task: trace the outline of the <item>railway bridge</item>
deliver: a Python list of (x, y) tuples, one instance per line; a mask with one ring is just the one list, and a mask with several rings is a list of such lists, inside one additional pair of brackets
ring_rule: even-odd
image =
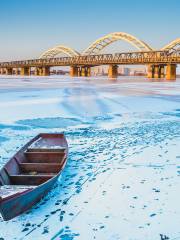
[[(57, 66), (70, 66), (70, 74), (72, 77), (81, 76), (87, 77), (91, 75), (91, 68), (95, 66), (105, 65), (109, 65), (108, 74), (109, 78), (116, 78), (118, 75), (118, 65), (147, 65), (147, 78), (165, 78), (168, 80), (172, 80), (176, 79), (176, 68), (179, 63), (180, 65), (180, 38), (173, 41), (159, 50), (155, 50), (142, 41), (129, 34), (121, 32), (115, 32), (98, 39), (94, 42), (85, 50), (81, 53), (71, 48), (65, 46), (59, 45), (44, 52), (39, 58), (19, 61), (0, 62), (0, 74), (6, 74), (10, 75), (12, 74), (31, 75), (31, 68), (34, 68), (34, 75), (47, 76), (50, 74), (50, 68)], [(118, 40), (123, 40), (128, 42), (137, 48), (139, 51), (110, 54), (99, 54), (105, 47)], [(67, 55), (66, 57), (57, 57), (61, 52)]]

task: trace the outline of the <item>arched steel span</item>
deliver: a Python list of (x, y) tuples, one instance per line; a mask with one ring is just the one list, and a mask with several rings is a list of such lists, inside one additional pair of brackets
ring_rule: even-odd
[(180, 38), (178, 38), (176, 39), (163, 47), (161, 50), (176, 50), (176, 48), (180, 47)]
[(130, 43), (132, 45), (139, 49), (141, 51), (152, 51), (153, 49), (148, 45), (142, 41), (131, 35), (127, 33), (121, 32), (115, 32), (104, 36), (98, 39), (89, 46), (82, 54), (83, 55), (88, 55), (95, 54), (99, 52), (104, 48), (114, 42), (118, 40), (123, 40)]
[(53, 48), (49, 49), (43, 53), (40, 57), (42, 59), (48, 58), (52, 58), (61, 53), (63, 53), (69, 56), (69, 57), (73, 57), (78, 56), (81, 54), (71, 48), (61, 45), (59, 45)]

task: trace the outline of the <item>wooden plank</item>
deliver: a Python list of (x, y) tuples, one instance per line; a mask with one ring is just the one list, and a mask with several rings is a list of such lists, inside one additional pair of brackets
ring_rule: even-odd
[(65, 148), (53, 148), (55, 149), (51, 148), (33, 148), (29, 147), (27, 150), (27, 152), (56, 152), (54, 153), (59, 152), (57, 153), (62, 152), (63, 152), (67, 149)]
[(52, 153), (48, 152), (25, 152), (25, 154), (27, 158), (28, 161), (34, 163), (59, 163), (64, 159), (65, 153), (63, 152), (50, 152)]
[(60, 171), (62, 164), (60, 163), (20, 163), (19, 165), (22, 172), (28, 172), (35, 171), (39, 173), (58, 173)]
[(30, 185), (38, 185), (44, 183), (46, 181), (47, 181), (54, 176), (56, 175), (52, 174), (40, 175), (39, 174), (37, 175), (14, 175), (10, 176), (10, 178), (13, 184), (22, 185), (22, 184), (27, 185), (25, 184)]

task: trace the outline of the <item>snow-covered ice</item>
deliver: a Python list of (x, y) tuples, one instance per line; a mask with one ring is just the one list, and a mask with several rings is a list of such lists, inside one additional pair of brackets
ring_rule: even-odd
[(31, 239), (40, 240), (58, 240), (119, 240), (145, 240), (180, 239), (180, 120), (180, 78), (175, 81), (156, 81), (152, 82), (143, 78), (120, 78), (116, 80), (98, 79), (59, 77), (54, 76), (38, 78), (8, 77), (0, 76), (0, 167), (23, 145), (31, 138), (40, 132), (65, 132), (69, 143), (70, 152), (67, 164), (58, 182), (45, 198), (26, 213), (6, 223), (0, 216), (0, 239), (9, 240)]

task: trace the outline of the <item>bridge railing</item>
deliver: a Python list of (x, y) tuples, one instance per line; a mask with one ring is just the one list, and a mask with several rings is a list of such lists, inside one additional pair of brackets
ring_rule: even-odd
[(173, 62), (180, 63), (180, 49), (173, 50), (171, 49), (172, 50), (162, 51), (158, 51), (136, 52), (129, 52), (110, 54), (89, 55), (85, 55), (72, 57), (64, 57), (52, 58), (38, 59), (34, 59), (18, 61), (5, 62), (1, 62), (0, 65), (1, 68), (6, 67), (14, 67), (29, 66), (33, 67), (48, 66), (56, 66), (63, 65), (61, 66), (74, 65), (89, 65), (114, 64), (146, 64), (150, 62), (152, 62), (157, 63), (155, 62), (164, 63)]

